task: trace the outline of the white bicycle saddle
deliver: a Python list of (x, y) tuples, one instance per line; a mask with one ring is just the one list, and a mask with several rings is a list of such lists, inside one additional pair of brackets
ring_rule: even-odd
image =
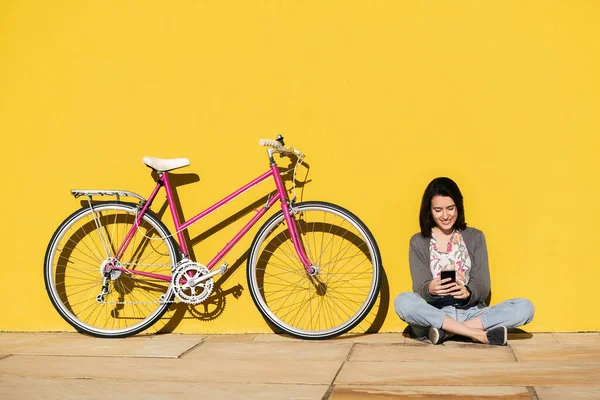
[(186, 158), (162, 159), (160, 158), (150, 157), (147, 156), (142, 159), (143, 163), (154, 170), (158, 172), (165, 172), (188, 166), (190, 165), (190, 161)]

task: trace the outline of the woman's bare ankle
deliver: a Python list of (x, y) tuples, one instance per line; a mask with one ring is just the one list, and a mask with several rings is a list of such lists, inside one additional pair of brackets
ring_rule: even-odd
[(485, 330), (481, 331), (480, 330), (476, 330), (477, 333), (472, 336), (472, 339), (476, 341), (481, 343), (488, 344), (489, 342), (487, 336), (487, 334)]

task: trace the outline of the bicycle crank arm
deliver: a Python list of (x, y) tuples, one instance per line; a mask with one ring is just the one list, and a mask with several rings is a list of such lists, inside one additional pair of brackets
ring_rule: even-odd
[(226, 272), (228, 265), (228, 263), (224, 263), (216, 270), (205, 275), (200, 276), (198, 279), (194, 279), (189, 281), (189, 286), (193, 287), (204, 281), (209, 279), (216, 275), (220, 274), (224, 274)]

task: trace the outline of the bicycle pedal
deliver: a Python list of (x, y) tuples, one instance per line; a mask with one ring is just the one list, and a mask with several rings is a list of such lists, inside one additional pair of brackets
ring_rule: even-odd
[(226, 272), (229, 265), (227, 262), (224, 262), (219, 268), (220, 273), (223, 274)]

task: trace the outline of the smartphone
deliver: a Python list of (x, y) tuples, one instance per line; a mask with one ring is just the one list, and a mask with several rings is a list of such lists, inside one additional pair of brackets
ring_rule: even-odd
[(453, 283), (451, 282), (456, 282), (456, 271), (454, 270), (442, 270), (440, 275), (440, 279), (452, 278), (450, 282), (446, 282), (443, 284)]

